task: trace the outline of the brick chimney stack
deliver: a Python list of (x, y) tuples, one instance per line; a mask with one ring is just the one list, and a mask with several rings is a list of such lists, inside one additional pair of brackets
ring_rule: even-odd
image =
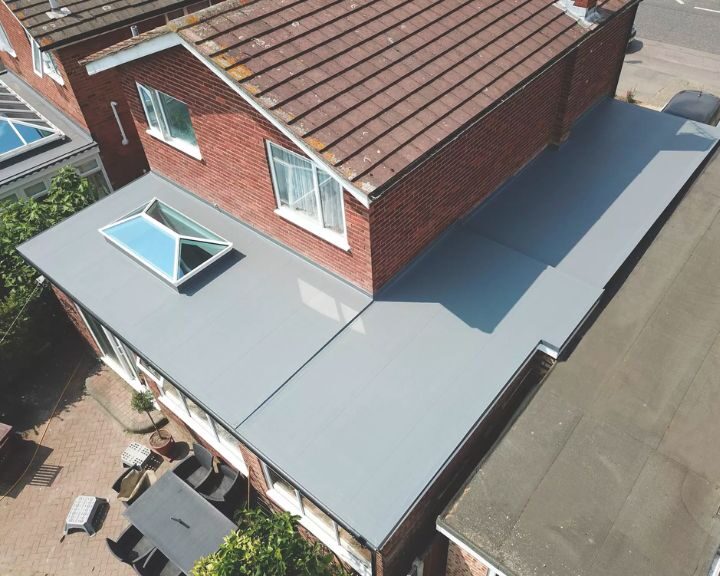
[(560, 1), (556, 4), (577, 20), (583, 25), (590, 26), (600, 18), (597, 8), (597, 0), (558, 0)]
[(595, 9), (598, 0), (574, 0), (573, 3), (577, 8), (585, 9), (587, 11)]

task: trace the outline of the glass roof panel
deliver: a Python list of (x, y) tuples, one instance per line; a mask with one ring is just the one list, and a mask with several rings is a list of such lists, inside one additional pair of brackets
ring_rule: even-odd
[(168, 228), (181, 235), (223, 242), (222, 238), (214, 234), (204, 227), (194, 222), (179, 212), (159, 201), (154, 200), (146, 212), (148, 215)]
[(4, 159), (21, 153), (30, 146), (40, 143), (45, 139), (49, 142), (63, 135), (24, 101), (0, 81), (0, 158)]
[(175, 279), (176, 246), (177, 242), (175, 237), (167, 231), (149, 221), (144, 216), (139, 215), (104, 229), (104, 233), (142, 261), (149, 264), (170, 279)]
[(3, 154), (23, 146), (23, 142), (18, 136), (12, 128), (10, 124), (7, 120), (0, 119), (0, 154)]
[(230, 250), (232, 244), (157, 199), (154, 199), (147, 204), (134, 210), (116, 222), (101, 229), (102, 233), (129, 254), (177, 285), (181, 283), (194, 273), (207, 266)]
[(23, 124), (15, 123), (14, 125), (17, 130), (21, 136), (27, 143), (31, 143), (41, 139), (53, 135), (52, 131), (42, 130), (38, 128)]
[(181, 239), (180, 244), (180, 256), (178, 276), (181, 277), (204, 263), (227, 247), (227, 244), (215, 244), (207, 242), (185, 239)]

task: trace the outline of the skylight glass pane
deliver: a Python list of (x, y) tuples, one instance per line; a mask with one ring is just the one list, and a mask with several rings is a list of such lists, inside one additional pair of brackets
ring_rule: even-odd
[(17, 123), (13, 124), (20, 134), (26, 141), (29, 144), (41, 139), (52, 135), (52, 131), (43, 130), (25, 125)]
[(226, 245), (214, 244), (193, 240), (181, 239), (180, 244), (180, 260), (178, 273), (178, 277), (181, 277), (199, 266), (226, 248)]
[(194, 222), (179, 212), (158, 201), (154, 201), (146, 213), (151, 217), (157, 221), (180, 235), (189, 236), (222, 242), (225, 240), (214, 234), (202, 226)]
[(141, 216), (136, 216), (126, 221), (118, 223), (104, 230), (105, 234), (117, 242), (130, 252), (143, 261), (148, 263), (169, 278), (174, 280), (176, 253), (176, 239), (172, 234), (153, 224)]
[(2, 154), (23, 146), (23, 143), (14, 131), (7, 120), (0, 120), (0, 154)]
[(218, 236), (157, 199), (154, 199), (147, 204), (136, 209), (113, 224), (104, 227), (100, 231), (129, 254), (159, 273), (174, 284), (178, 285), (201, 269), (209, 265), (232, 247), (231, 243)]

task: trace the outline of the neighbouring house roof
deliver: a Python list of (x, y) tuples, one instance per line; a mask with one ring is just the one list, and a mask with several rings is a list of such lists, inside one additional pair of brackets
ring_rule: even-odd
[[(280, 4), (272, 0), (229, 0), (162, 28), (227, 76), (236, 86), (354, 188), (373, 198), (392, 180), (460, 130), (591, 32), (550, 0), (487, 1), (483, 0), (415, 0), (391, 3), (361, 0), (352, 4), (327, 0), (291, 1)], [(97, 65), (98, 61), (156, 38), (160, 30), (98, 53), (85, 62)], [(634, 0), (609, 0), (602, 3), (601, 12), (609, 18)]]
[(46, 14), (51, 10), (48, 0), (3, 0), (28, 32), (38, 43), (43, 50), (53, 48), (131, 24), (140, 20), (161, 14), (173, 9), (190, 5), (198, 0), (58, 0), (59, 7), (69, 9), (70, 13), (62, 18), (51, 18)]
[[(605, 102), (582, 119), (560, 151), (547, 150), (470, 218), (451, 229), (388, 287), (371, 299), (152, 173), (20, 246), (22, 255), (238, 434), (243, 441), (337, 519), (374, 548), (380, 548), (469, 433), (480, 422), (516, 372), (540, 344), (560, 350), (600, 297), (607, 281), (714, 146), (719, 131), (623, 103)], [(233, 243), (237, 255), (213, 265), (177, 292), (106, 241), (97, 230), (155, 196)], [(510, 230), (528, 230), (519, 243), (486, 224), (497, 220)], [(532, 234), (553, 236), (535, 250)]]
[(717, 287), (720, 283), (717, 248), (720, 231), (718, 187), (720, 180), (720, 157), (716, 156), (695, 183), (623, 285), (567, 361), (556, 366), (533, 399), (437, 521), (440, 530), (508, 576), (546, 575), (551, 576), (708, 576), (720, 544), (720, 469), (716, 455), (720, 431), (718, 383), (720, 311)]
[[(99, 148), (91, 136), (11, 72), (0, 73), (0, 84), (12, 92), (5, 98), (10, 102), (0, 106), (0, 108), (24, 109), (26, 114), (32, 114), (39, 117), (41, 122), (49, 125), (54, 132), (54, 136), (37, 142), (35, 146), (28, 147), (26, 151), (0, 161), (0, 186), (4, 186), (28, 175), (54, 165), (59, 165), (77, 154)], [(0, 100), (4, 99), (0, 94)]]

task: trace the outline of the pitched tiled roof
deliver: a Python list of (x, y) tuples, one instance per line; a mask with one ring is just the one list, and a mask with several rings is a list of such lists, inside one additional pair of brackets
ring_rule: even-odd
[[(169, 25), (202, 55), (223, 70), (261, 105), (322, 156), (337, 172), (367, 194), (380, 193), (379, 189), (582, 38), (589, 31), (549, 0), (229, 0)], [(607, 0), (600, 9), (607, 17), (633, 0)]]
[(198, 0), (59, 0), (58, 4), (69, 9), (70, 14), (62, 18), (52, 19), (45, 14), (51, 10), (48, 0), (3, 0), (20, 21), (33, 38), (43, 47), (55, 47), (78, 39), (124, 26), (143, 18), (161, 14), (175, 8), (186, 6)]

